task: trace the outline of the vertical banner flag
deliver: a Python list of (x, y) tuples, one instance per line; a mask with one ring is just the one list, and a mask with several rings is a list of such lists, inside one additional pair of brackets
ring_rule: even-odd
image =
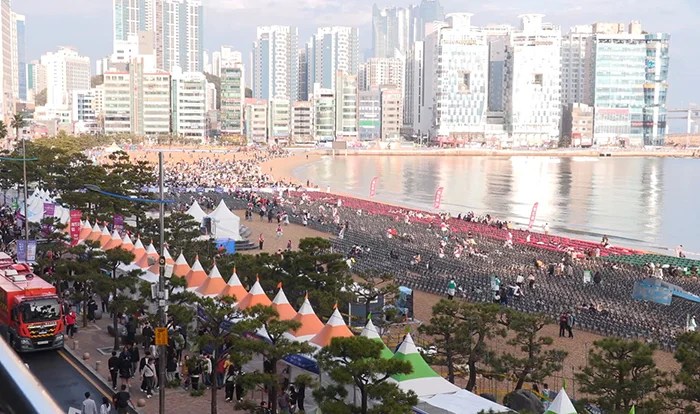
[(441, 201), (442, 194), (444, 189), (443, 187), (439, 187), (436, 192), (434, 198), (434, 209), (440, 209)]
[(27, 251), (26, 249), (27, 262), (34, 262), (36, 261), (37, 241), (35, 240), (30, 240), (28, 246)]
[(16, 249), (17, 247), (17, 261), (20, 262), (26, 262), (27, 260), (27, 245), (26, 240), (22, 239), (23, 240), (17, 240)]
[(81, 227), (81, 216), (82, 214), (80, 210), (70, 210), (70, 216), (69, 229), (72, 242), (71, 244), (74, 246), (78, 244)]
[(376, 194), (376, 188), (378, 180), (378, 177), (374, 177), (371, 182), (370, 185), (369, 197), (374, 197)]
[(44, 203), (44, 217), (50, 217), (54, 216), (55, 210), (55, 204), (49, 203)]
[(532, 209), (529, 222), (529, 227), (530, 229), (533, 227), (536, 217), (538, 206), (539, 202), (535, 202)]
[(124, 224), (124, 217), (120, 215), (115, 214), (113, 217), (113, 228), (119, 233), (123, 232)]

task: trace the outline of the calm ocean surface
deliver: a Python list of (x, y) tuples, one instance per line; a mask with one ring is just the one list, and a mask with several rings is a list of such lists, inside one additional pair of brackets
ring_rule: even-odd
[(539, 202), (535, 227), (539, 232), (547, 221), (555, 234), (597, 241), (606, 233), (613, 244), (653, 250), (672, 254), (676, 245), (683, 244), (689, 258), (700, 258), (692, 253), (700, 250), (700, 160), (663, 158), (577, 158), (518, 157), (366, 156), (333, 157), (327, 156), (318, 162), (298, 168), (294, 173), (297, 178), (339, 191), (368, 198), (371, 179), (378, 175), (377, 193), (374, 199), (432, 211), (435, 190), (444, 186), (441, 209), (457, 214), (472, 210), (478, 214), (489, 213), (500, 218), (511, 220), (521, 227), (527, 226), (533, 203)]

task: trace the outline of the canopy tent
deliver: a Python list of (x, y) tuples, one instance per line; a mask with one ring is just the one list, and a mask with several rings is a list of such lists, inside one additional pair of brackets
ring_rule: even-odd
[(230, 211), (222, 198), (222, 200), (217, 207), (209, 216), (212, 221), (212, 235), (220, 242), (226, 239), (231, 239), (235, 241), (243, 241), (242, 237), (240, 235), (240, 218)]
[(86, 239), (86, 240), (91, 241), (95, 241), (99, 240), (100, 236), (102, 235), (102, 231), (98, 224), (96, 223), (95, 223), (91, 232)]
[(413, 368), (413, 372), (409, 374), (398, 374), (391, 377), (398, 383), (399, 388), (405, 391), (412, 390), (416, 393), (418, 397), (425, 397), (445, 393), (455, 392), (460, 390), (460, 388), (451, 383), (438, 374), (427, 364), (418, 351), (410, 334), (407, 333), (402, 343), (392, 358), (398, 360), (409, 362)]
[(139, 275), (139, 279), (140, 279), (149, 283), (154, 284), (159, 282), (160, 271), (160, 267), (157, 263), (148, 268), (145, 272), (143, 272)]
[(115, 143), (114, 143), (110, 145), (111, 146), (105, 148), (104, 151), (105, 152), (109, 154), (111, 154), (115, 152), (122, 151), (122, 149)]
[(195, 291), (198, 287), (202, 285), (208, 276), (204, 270), (200, 262), (198, 256), (196, 256), (195, 261), (187, 275), (185, 276), (187, 283), (187, 291)]
[(573, 404), (567, 394), (564, 388), (562, 388), (554, 400), (550, 405), (545, 414), (578, 414)]
[(156, 263), (158, 261), (154, 259), (145, 254), (138, 259), (133, 263), (141, 269), (145, 269), (151, 266)]
[(163, 251), (163, 255), (166, 260), (166, 264), (173, 265), (175, 264), (175, 262), (168, 250), (167, 247), (164, 247)]
[(118, 247), (122, 244), (122, 239), (116, 230), (114, 230), (109, 241), (103, 246), (103, 250), (109, 250)]
[(131, 251), (134, 256), (137, 260), (141, 258), (141, 256), (145, 255), (146, 251), (140, 238), (139, 236)]
[(101, 248), (104, 248), (111, 239), (111, 235), (107, 226), (105, 225), (102, 229), (101, 235), (100, 236), (97, 241), (99, 242)]
[(271, 306), (271, 302), (265, 293), (260, 284), (259, 279), (255, 279), (257, 280), (246, 296), (244, 296), (236, 306), (240, 309), (243, 310), (248, 308), (259, 304), (265, 306)]
[(159, 259), (159, 255), (155, 248), (155, 247), (152, 241), (151, 242), (147, 247), (145, 252), (148, 257), (153, 258), (157, 261)]
[(234, 297), (236, 301), (239, 301), (248, 295), (248, 293), (243, 286), (236, 272), (236, 268), (234, 267), (232, 275), (228, 282), (226, 286), (219, 295), (219, 297), (227, 296)]
[(89, 220), (86, 219), (81, 228), (79, 235), (79, 240), (84, 240), (89, 236), (92, 231), (92, 227), (89, 221)]
[(382, 358), (387, 359), (391, 359), (394, 355), (392, 351), (386, 346), (373, 323), (370, 317), (364, 328), (360, 335), (367, 338), (375, 340), (381, 343), (383, 347), (381, 354)]
[(306, 342), (311, 339), (323, 329), (324, 325), (315, 313), (310, 303), (307, 295), (302, 305), (293, 320), (300, 322), (301, 326), (295, 331), (288, 333), (291, 338), (300, 342)]
[(134, 245), (129, 235), (125, 234), (122, 240), (121, 248), (128, 251), (132, 251), (134, 249)]
[(291, 320), (295, 317), (297, 313), (291, 305), (288, 300), (284, 292), (280, 283), (278, 292), (272, 302), (272, 308), (278, 312), (279, 316), (279, 320)]
[(319, 333), (312, 338), (309, 342), (320, 347), (324, 347), (330, 344), (332, 339), (338, 337), (352, 337), (354, 335), (347, 326), (336, 306), (334, 311), (326, 324)]
[(191, 269), (184, 256), (182, 252), (181, 252), (174, 264), (173, 273), (175, 276), (182, 277), (186, 277)]
[(219, 295), (223, 290), (226, 286), (226, 283), (222, 277), (215, 262), (208, 276), (204, 282), (195, 290), (195, 294), (202, 297), (209, 297), (213, 298)]
[(207, 215), (206, 214), (201, 208), (196, 200), (193, 203), (185, 213), (193, 217), (195, 221), (197, 221), (201, 225), (204, 219)]
[(458, 392), (438, 394), (430, 398), (422, 400), (416, 408), (422, 412), (430, 413), (436, 411), (433, 407), (439, 409), (441, 413), (468, 414), (476, 414), (480, 412), (488, 412), (491, 410), (495, 413), (500, 413), (512, 411), (508, 408), (472, 393), (466, 390), (459, 390)]

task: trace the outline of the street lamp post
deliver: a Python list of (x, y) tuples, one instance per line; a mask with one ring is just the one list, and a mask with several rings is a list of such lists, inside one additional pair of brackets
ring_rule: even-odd
[[(161, 327), (165, 328), (167, 324), (167, 319), (165, 309), (165, 262), (164, 251), (165, 247), (164, 234), (164, 205), (173, 203), (173, 201), (164, 199), (164, 187), (163, 152), (159, 152), (159, 199), (155, 200), (132, 197), (122, 195), (103, 191), (96, 185), (86, 185), (85, 189), (109, 196), (129, 200), (133, 202), (138, 202), (159, 204), (159, 227), (160, 236), (159, 279), (157, 297), (159, 318)], [(166, 346), (160, 346), (159, 353), (159, 373), (158, 377), (159, 389), (159, 414), (165, 414), (165, 390), (166, 386), (165, 382), (166, 360), (167, 351)]]

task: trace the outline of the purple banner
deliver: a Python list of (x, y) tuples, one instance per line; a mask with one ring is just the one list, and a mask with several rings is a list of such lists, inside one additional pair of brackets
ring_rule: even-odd
[(44, 203), (44, 217), (53, 217), (55, 212), (55, 204), (49, 203)]
[(17, 240), (17, 262), (35, 262), (36, 260), (37, 240), (29, 240), (28, 246), (26, 240)]
[(123, 232), (124, 226), (124, 217), (120, 215), (115, 214), (113, 217), (113, 222), (114, 230), (115, 230), (119, 233)]

